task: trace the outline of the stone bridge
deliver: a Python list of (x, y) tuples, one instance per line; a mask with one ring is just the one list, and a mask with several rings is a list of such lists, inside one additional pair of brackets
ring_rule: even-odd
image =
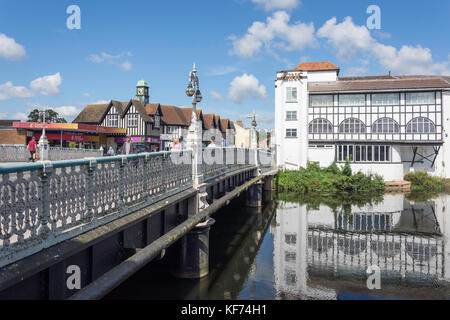
[(133, 155), (60, 161), (44, 161), (35, 163), (0, 166), (0, 299), (96, 299), (101, 298), (153, 259), (163, 257), (167, 248), (177, 252), (174, 261), (175, 275), (184, 278), (199, 278), (208, 274), (208, 230), (214, 222), (209, 216), (245, 191), (248, 206), (261, 206), (263, 188), (271, 188), (276, 169), (272, 167), (274, 155), (265, 150), (234, 148), (208, 148), (200, 150), (195, 157), (192, 151), (145, 153)]

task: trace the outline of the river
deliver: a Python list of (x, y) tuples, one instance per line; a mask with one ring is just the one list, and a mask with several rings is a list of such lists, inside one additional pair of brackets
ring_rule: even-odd
[(210, 274), (199, 280), (177, 279), (169, 274), (170, 261), (164, 258), (149, 264), (108, 295), (105, 299), (300, 299), (449, 299), (450, 293), (450, 195), (445, 195), (423, 202), (408, 200), (407, 196), (386, 194), (382, 198), (372, 202), (350, 201), (343, 202), (318, 199), (312, 201), (294, 196), (281, 195), (268, 202), (259, 210), (244, 207), (244, 198), (236, 199), (228, 206), (212, 215), (216, 222), (210, 231)]

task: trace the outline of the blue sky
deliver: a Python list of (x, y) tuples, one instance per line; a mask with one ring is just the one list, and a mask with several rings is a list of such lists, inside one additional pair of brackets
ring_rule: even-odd
[[(150, 83), (150, 101), (188, 107), (191, 100), (184, 95), (189, 72), (195, 62), (199, 71), (200, 85), (204, 98), (200, 106), (206, 113), (214, 113), (236, 120), (256, 111), (262, 127), (273, 128), (274, 92), (273, 83), (276, 71), (292, 68), (303, 61), (331, 61), (341, 68), (341, 75), (386, 74), (390, 69), (395, 74), (450, 74), (450, 1), (353, 1), (271, 0), (119, 1), (94, 0), (86, 1), (47, 0), (43, 1), (0, 0), (0, 118), (22, 118), (36, 106), (46, 106), (58, 110), (70, 121), (86, 104), (112, 99), (127, 101), (135, 95), (135, 83), (143, 77)], [(67, 7), (75, 4), (81, 8), (81, 30), (70, 30), (66, 27)], [(368, 30), (366, 26), (368, 5), (378, 5), (381, 11), (381, 30)]]

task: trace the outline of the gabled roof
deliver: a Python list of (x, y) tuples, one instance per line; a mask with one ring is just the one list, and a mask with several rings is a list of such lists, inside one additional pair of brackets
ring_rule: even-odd
[(180, 108), (173, 106), (164, 105), (160, 105), (162, 111), (162, 115), (161, 119), (164, 125), (172, 125), (189, 126), (191, 122), (187, 120), (184, 113)]
[(125, 109), (124, 109), (121, 117), (123, 118), (126, 114), (131, 106), (132, 105), (136, 106), (135, 107), (135, 108), (141, 116), (144, 121), (147, 122), (153, 123), (153, 119), (148, 115), (147, 114), (145, 109), (142, 103), (138, 100), (131, 99), (128, 103)]
[(230, 120), (228, 119), (220, 119), (221, 129), (222, 132), (226, 132), (227, 129), (231, 129), (230, 124)]
[(151, 103), (146, 105), (145, 110), (147, 114), (153, 116), (158, 112), (161, 114), (162, 114), (161, 108), (159, 103)]
[(107, 104), (99, 104), (87, 105), (78, 115), (72, 122), (75, 123), (99, 124), (103, 121), (103, 119), (107, 112), (108, 108), (111, 103)]
[[(192, 118), (192, 107), (182, 107), (180, 108), (183, 113), (186, 120), (190, 125)], [(201, 109), (196, 109), (196, 112), (197, 120), (203, 120), (203, 115)]]
[(208, 130), (214, 127), (214, 114), (203, 114), (203, 121), (205, 129)]
[(339, 71), (339, 68), (330, 62), (326, 61), (322, 61), (320, 62), (304, 62), (299, 64), (294, 70), (307, 71), (324, 71), (335, 70)]

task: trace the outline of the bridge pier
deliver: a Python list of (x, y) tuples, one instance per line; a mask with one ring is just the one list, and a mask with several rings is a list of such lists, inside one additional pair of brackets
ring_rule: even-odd
[(259, 208), (262, 207), (263, 198), (262, 195), (263, 187), (263, 183), (262, 181), (258, 181), (252, 185), (247, 189), (246, 196), (246, 205), (249, 207), (255, 207)]
[(215, 222), (215, 220), (209, 217), (206, 221), (198, 224), (182, 238), (174, 244), (168, 256), (170, 265), (171, 265), (170, 272), (174, 277), (185, 279), (199, 279), (209, 274), (209, 232), (211, 227)]

